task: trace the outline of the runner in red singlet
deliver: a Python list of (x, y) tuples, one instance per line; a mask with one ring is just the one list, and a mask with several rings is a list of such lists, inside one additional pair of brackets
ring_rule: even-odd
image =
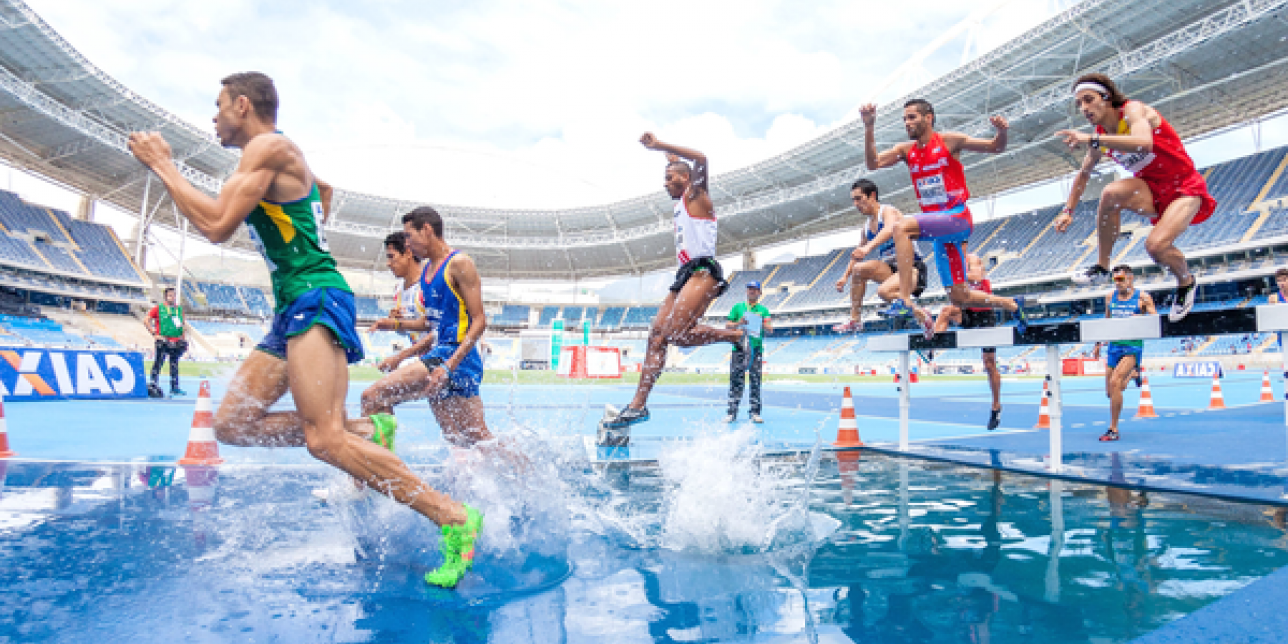
[(1054, 222), (1058, 232), (1066, 231), (1092, 172), (1105, 153), (1135, 176), (1115, 181), (1106, 187), (1101, 195), (1097, 223), (1099, 254), (1097, 264), (1071, 277), (1078, 284), (1103, 283), (1108, 276), (1112, 250), (1119, 232), (1121, 212), (1130, 211), (1149, 218), (1154, 227), (1144, 242), (1146, 250), (1157, 265), (1169, 269), (1177, 279), (1169, 320), (1178, 322), (1187, 315), (1195, 302), (1197, 280), (1189, 273), (1186, 258), (1173, 242), (1191, 225), (1202, 223), (1215, 212), (1216, 202), (1172, 126), (1152, 107), (1125, 97), (1111, 80), (1103, 74), (1087, 74), (1078, 79), (1074, 87), (1075, 104), (1094, 127), (1093, 134), (1065, 129), (1055, 134), (1071, 147), (1087, 145), (1088, 151), (1072, 187), (1066, 206)]
[(865, 126), (865, 161), (870, 171), (892, 166), (902, 160), (908, 165), (919, 204), (923, 214), (904, 217), (896, 231), (895, 238), (901, 299), (894, 302), (886, 314), (903, 315), (911, 312), (923, 326), (927, 339), (935, 334), (932, 315), (911, 301), (915, 278), (913, 271), (914, 253), (913, 240), (918, 238), (935, 241), (935, 256), (941, 280), (951, 302), (956, 305), (996, 306), (1011, 313), (1022, 333), (1028, 324), (1022, 310), (1023, 298), (1013, 299), (971, 289), (967, 283), (964, 247), (973, 229), (972, 217), (967, 205), (970, 194), (958, 156), (961, 152), (1000, 153), (1006, 149), (1008, 123), (1003, 116), (994, 116), (990, 120), (997, 133), (993, 139), (980, 139), (958, 132), (934, 132), (935, 117), (933, 107), (925, 99), (912, 99), (905, 104), (903, 118), (906, 131), (911, 141), (898, 144), (888, 151), (878, 153), (874, 136), (876, 105), (863, 105), (859, 111)]
[[(939, 333), (947, 330), (949, 324), (956, 324), (964, 329), (987, 328), (996, 326), (996, 317), (992, 306), (977, 306), (961, 307), (950, 305), (942, 309), (935, 322), (935, 332)], [(1000, 425), (1000, 415), (1002, 407), (1000, 397), (1002, 378), (996, 359), (996, 347), (982, 348), (982, 362), (987, 375), (992, 395), (992, 407), (987, 429), (993, 431)], [(974, 290), (992, 294), (991, 282), (987, 279), (983, 260), (977, 255), (970, 253), (967, 257), (967, 277), (970, 287)]]

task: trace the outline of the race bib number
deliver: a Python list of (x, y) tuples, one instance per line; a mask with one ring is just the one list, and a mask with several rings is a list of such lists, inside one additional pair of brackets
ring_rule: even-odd
[(183, 324), (181, 319), (176, 316), (172, 316), (172, 323), (175, 328), (182, 328)]
[(1111, 154), (1116, 161), (1126, 170), (1134, 175), (1138, 174), (1146, 168), (1157, 157), (1153, 152), (1142, 152), (1126, 154), (1120, 153), (1112, 150)]
[(268, 256), (266, 249), (255, 227), (248, 225), (249, 235), (254, 245), (265, 261), (271, 273), (277, 271), (277, 265)]
[(921, 205), (943, 205), (948, 203), (948, 196), (944, 183), (942, 175), (934, 175), (925, 177), (918, 178), (916, 183), (918, 198)]
[(329, 246), (324, 228), (325, 214), (321, 203), (316, 201), (312, 203), (313, 214), (315, 219), (319, 247), (324, 251), (329, 252)]

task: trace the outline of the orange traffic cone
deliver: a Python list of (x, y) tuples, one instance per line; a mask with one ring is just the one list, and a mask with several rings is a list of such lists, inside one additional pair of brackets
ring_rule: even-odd
[(8, 458), (16, 456), (18, 454), (9, 448), (7, 433), (7, 425), (5, 419), (3, 407), (3, 399), (0, 397), (0, 458)]
[(213, 428), (213, 405), (210, 392), (210, 386), (208, 381), (201, 381), (198, 398), (190, 432), (190, 436), (184, 457), (179, 460), (180, 465), (217, 465), (225, 462), (219, 456), (218, 447)]
[(1160, 417), (1156, 414), (1152, 400), (1152, 395), (1147, 375), (1143, 376), (1138, 413), (1133, 418), (1157, 418)]
[(1214, 375), (1210, 401), (1209, 410), (1225, 409), (1226, 407), (1224, 402), (1223, 395), (1219, 380), (1219, 375)]
[(1263, 373), (1263, 379), (1261, 387), (1259, 402), (1275, 402), (1272, 386), (1268, 370)]
[(835, 446), (840, 447), (858, 447), (863, 445), (859, 435), (852, 396), (850, 389), (847, 385), (844, 389), (842, 407), (840, 413), (837, 438)]
[(1044, 385), (1040, 405), (1038, 422), (1034, 428), (1039, 429), (1051, 429), (1051, 422), (1049, 408), (1049, 382), (1044, 380)]

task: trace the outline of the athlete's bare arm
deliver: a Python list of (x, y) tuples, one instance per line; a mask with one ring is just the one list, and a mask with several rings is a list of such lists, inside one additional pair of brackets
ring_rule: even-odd
[(1111, 304), (1112, 300), (1116, 295), (1116, 290), (1105, 296), (1105, 318), (1111, 318), (1112, 316)]
[(986, 139), (971, 137), (961, 132), (945, 132), (940, 135), (950, 153), (956, 155), (963, 151), (997, 154), (1005, 151), (1008, 143), (1008, 136), (1009, 124), (1006, 118), (1000, 115), (990, 116), (990, 122), (995, 130), (994, 138)]
[(395, 370), (404, 361), (410, 358), (425, 355), (436, 343), (437, 339), (434, 333), (426, 333), (410, 346), (387, 357), (377, 364), (378, 370), (385, 373)]
[[(1099, 136), (1099, 146), (1106, 149), (1132, 153), (1148, 153), (1153, 151), (1153, 130), (1161, 124), (1161, 119), (1153, 109), (1137, 101), (1131, 101), (1123, 107), (1123, 121), (1127, 123), (1130, 131), (1126, 134), (1104, 134)], [(1089, 144), (1096, 135), (1094, 132), (1085, 132), (1073, 130), (1061, 130), (1055, 134), (1072, 148)]]
[(1144, 313), (1152, 315), (1157, 314), (1155, 304), (1152, 297), (1147, 292), (1141, 291), (1140, 306)]
[(874, 171), (881, 168), (890, 167), (905, 159), (910, 143), (901, 143), (883, 152), (878, 152), (876, 147), (874, 130), (875, 126), (876, 104), (867, 104), (860, 107), (860, 113), (865, 129), (865, 162), (869, 171)]
[(237, 168), (224, 184), (218, 196), (213, 199), (196, 188), (183, 177), (173, 162), (171, 148), (159, 133), (135, 132), (129, 136), (129, 148), (138, 160), (154, 172), (166, 187), (175, 204), (204, 237), (214, 243), (226, 242), (262, 199), (271, 198), (275, 201), (296, 200), (310, 189), (313, 179), (298, 148), (281, 134), (265, 134), (256, 136), (245, 147)]
[(1056, 218), (1054, 223), (1057, 232), (1065, 233), (1072, 222), (1072, 214), (1075, 210), (1086, 188), (1093, 170), (1099, 163), (1102, 157), (1102, 151), (1097, 148), (1089, 148), (1078, 173), (1074, 179), (1066, 202), (1066, 206)]
[(469, 256), (458, 253), (448, 267), (445, 277), (448, 282), (463, 299), (469, 319), (469, 324), (465, 337), (453, 355), (445, 361), (445, 366), (450, 370), (455, 370), (479, 341), (486, 330), (487, 324), (481, 293), (481, 280), (474, 262)]
[(701, 219), (714, 219), (714, 206), (709, 194), (708, 160), (704, 154), (696, 150), (660, 141), (651, 133), (644, 133), (639, 141), (648, 149), (666, 153), (668, 157), (672, 155), (692, 162), (690, 181), (688, 192), (688, 211), (690, 216)]

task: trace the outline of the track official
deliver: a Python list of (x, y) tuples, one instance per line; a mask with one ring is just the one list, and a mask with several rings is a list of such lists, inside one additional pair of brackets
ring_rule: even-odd
[(148, 393), (153, 397), (163, 397), (162, 391), (158, 384), (159, 375), (163, 364), (168, 357), (170, 361), (170, 396), (181, 396), (186, 394), (180, 389), (179, 368), (179, 359), (186, 352), (188, 345), (186, 338), (182, 307), (176, 302), (176, 291), (173, 287), (164, 289), (163, 302), (153, 307), (147, 315), (147, 325), (155, 340), (155, 356), (151, 372), (151, 382)]
[(745, 377), (749, 382), (749, 395), (750, 419), (755, 423), (761, 423), (761, 391), (763, 352), (763, 339), (766, 332), (772, 331), (771, 315), (768, 309), (760, 303), (761, 289), (759, 282), (752, 281), (746, 284), (746, 301), (736, 304), (729, 313), (726, 326), (732, 329), (744, 328), (748, 334), (745, 347), (735, 343), (730, 362), (730, 386), (727, 422), (734, 422), (743, 394)]

